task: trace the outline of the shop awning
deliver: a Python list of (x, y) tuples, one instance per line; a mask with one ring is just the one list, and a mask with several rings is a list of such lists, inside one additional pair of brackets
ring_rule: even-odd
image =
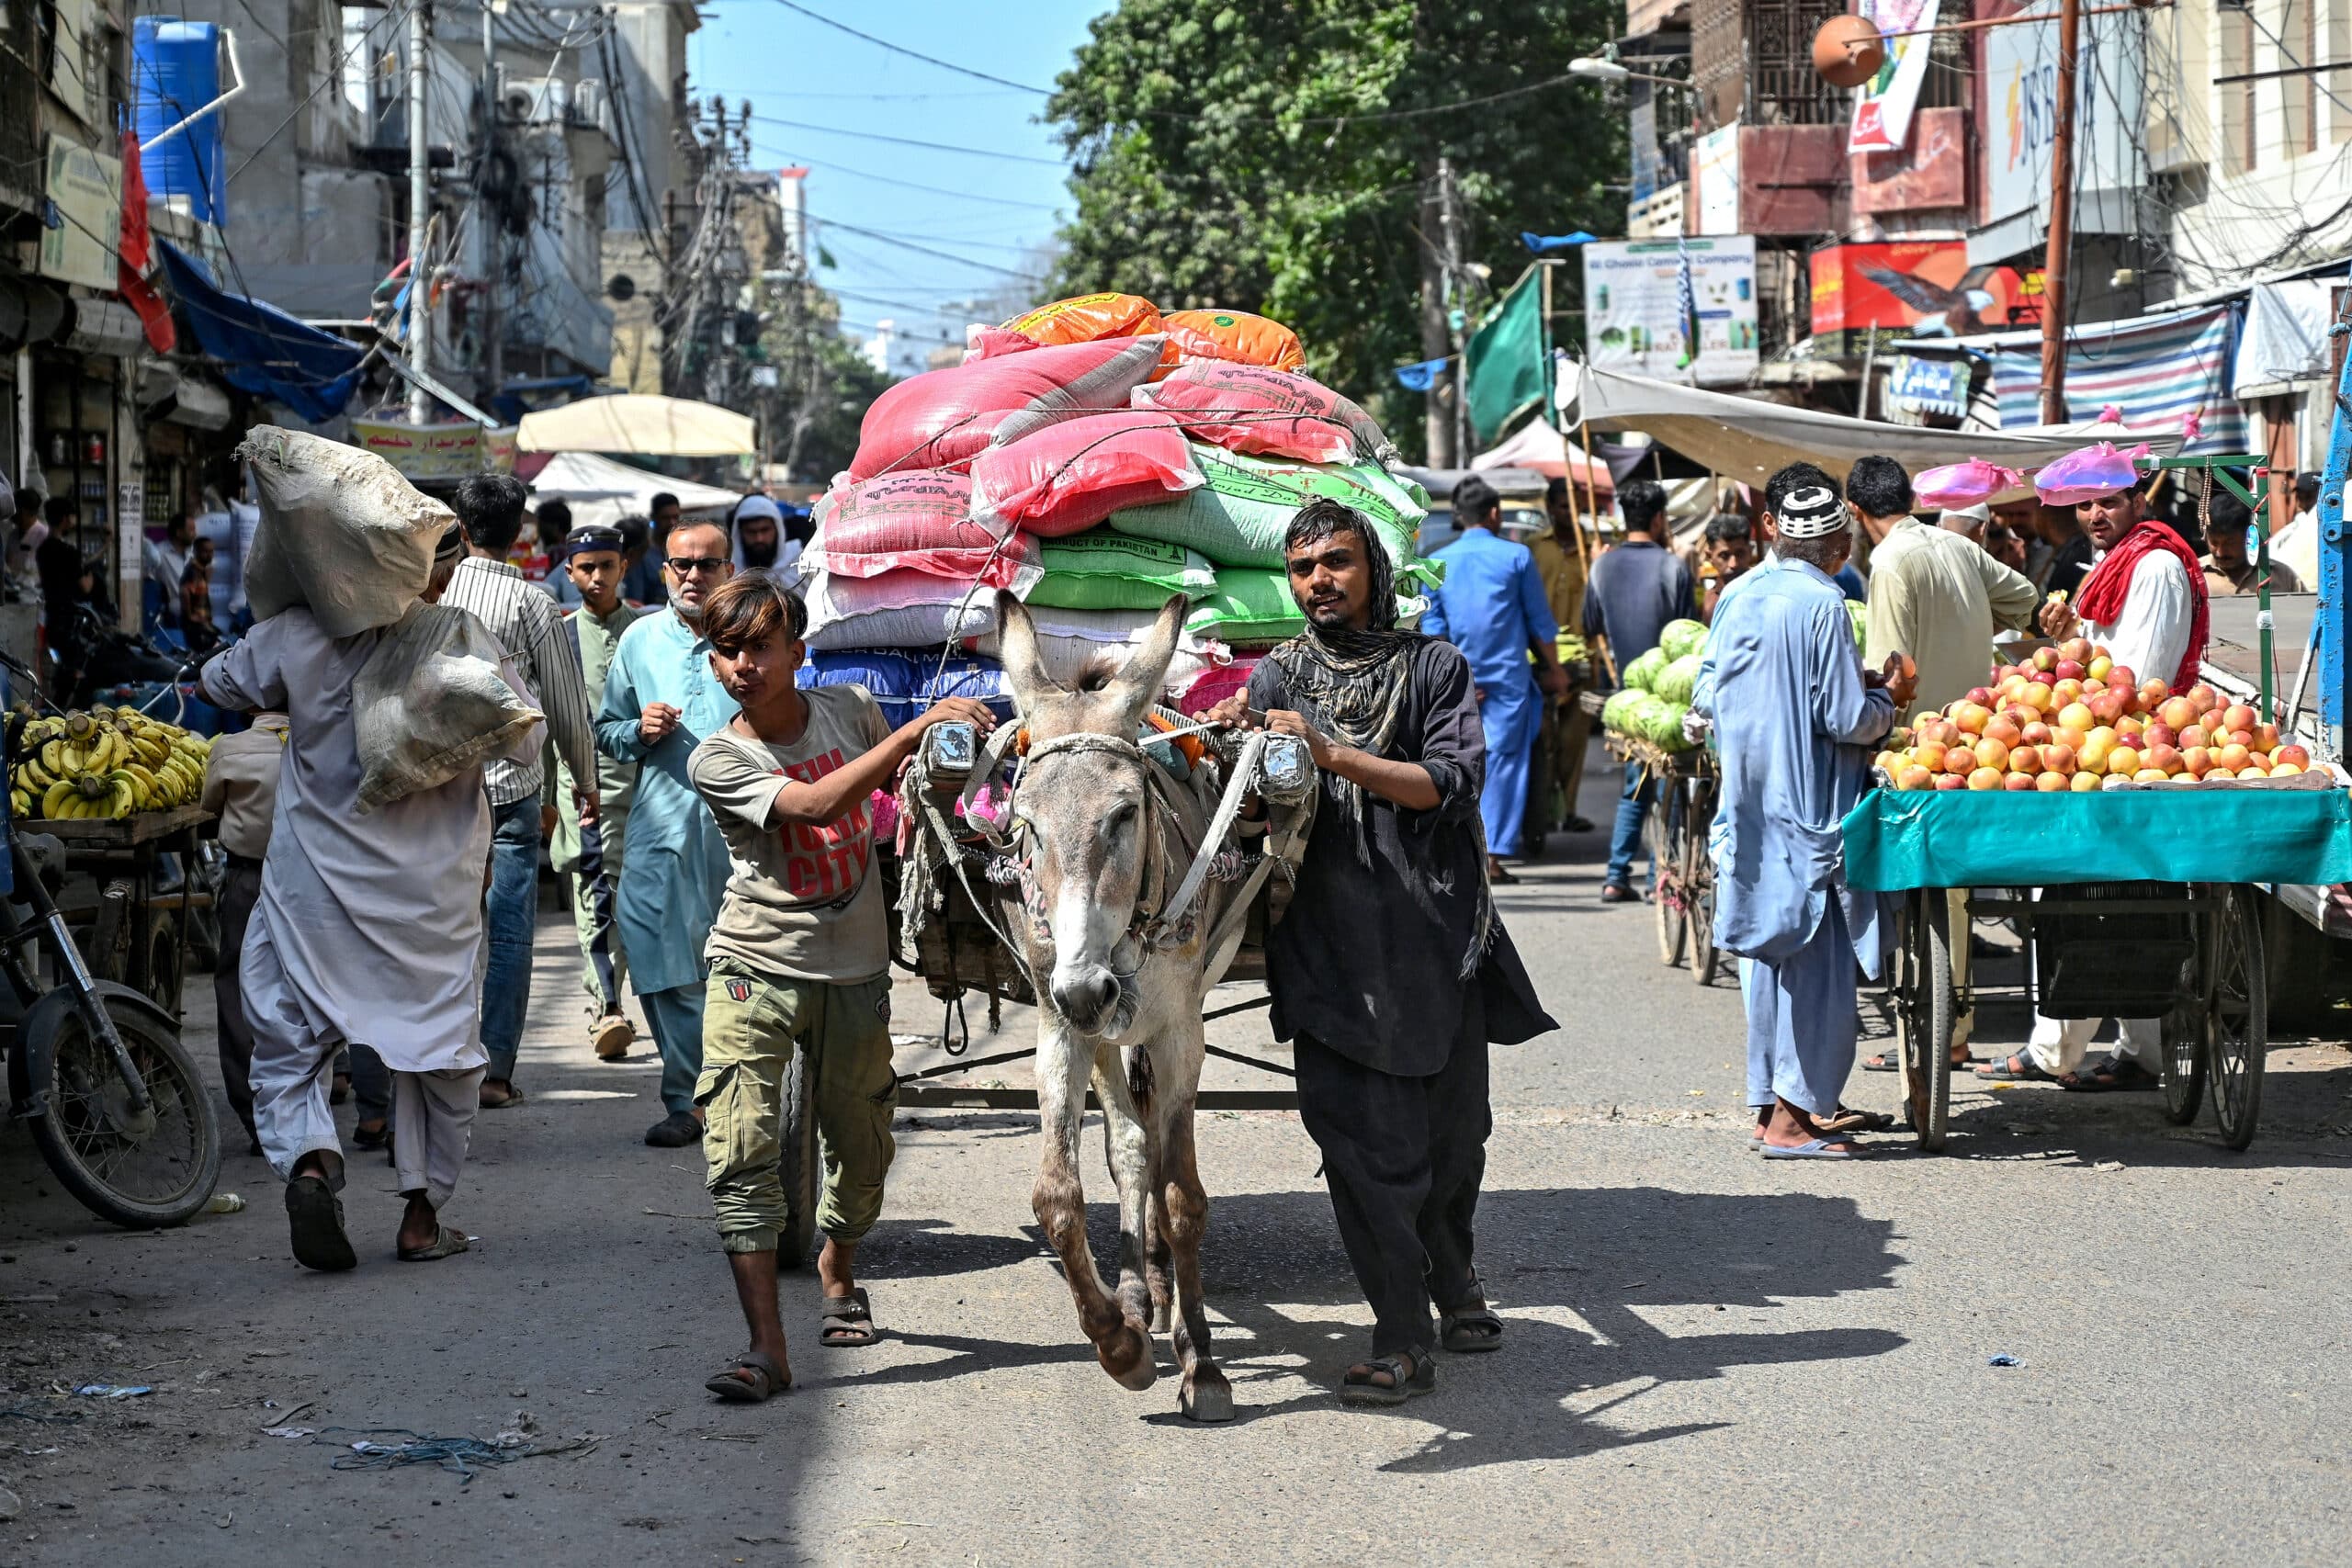
[(277, 400), (307, 422), (319, 423), (340, 416), (356, 388), (367, 351), (348, 341), (310, 326), (271, 304), (221, 290), (202, 261), (159, 239), (156, 243), (165, 266), (171, 290), (202, 349), (222, 380), (246, 392)]
[(1614, 481), (1609, 467), (1582, 451), (1572, 440), (1565, 440), (1557, 430), (1541, 418), (1528, 422), (1521, 430), (1493, 448), (1472, 457), (1471, 468), (1482, 470), (1509, 468), (1535, 469), (1550, 479), (1567, 478), (1573, 458), (1575, 476), (1580, 488), (1588, 486), (1604, 499), (1613, 496)]
[(1813, 462), (1841, 481), (1855, 460), (1871, 453), (1893, 457), (1910, 472), (1979, 457), (2025, 471), (2095, 441), (2145, 442), (2159, 455), (2173, 455), (2182, 444), (2178, 428), (2161, 433), (2092, 423), (1990, 432), (1949, 431), (1888, 423), (1662, 382), (1587, 367), (1579, 377), (1562, 377), (1563, 408), (1598, 431), (1638, 430), (1717, 473), (1760, 487), (1778, 468), (1797, 460)]
[(527, 413), (520, 423), (518, 440), (521, 450), (628, 454), (690, 457), (748, 456), (756, 453), (753, 423), (749, 417), (703, 402), (642, 394), (622, 394), (581, 400), (560, 408)]
[(617, 524), (624, 516), (648, 516), (653, 494), (665, 492), (678, 496), (684, 514), (726, 516), (740, 498), (736, 492), (645, 471), (589, 452), (560, 452), (551, 457), (529, 481), (535, 498), (561, 499), (571, 506), (575, 525)]

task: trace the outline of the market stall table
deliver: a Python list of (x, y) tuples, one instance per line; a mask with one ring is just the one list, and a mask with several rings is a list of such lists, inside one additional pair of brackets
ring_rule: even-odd
[[(2235, 1150), (2250, 1143), (2258, 1115), (2267, 1028), (2267, 981), (2255, 884), (2339, 882), (2352, 876), (2352, 800), (2339, 783), (2316, 773), (2291, 782), (2123, 785), (2088, 793), (1873, 789), (1843, 821), (1847, 880), (1852, 888), (1901, 896), (1898, 944), (1890, 981), (1909, 1118), (1923, 1150), (1941, 1150), (1947, 1137), (1953, 1023), (1977, 999), (1995, 994), (2025, 997), (2047, 1018), (2163, 1015), (2160, 1074), (2167, 1114), (2184, 1125), (2196, 1116), (2209, 1081), (2223, 1142)], [(2026, 982), (2016, 988), (1954, 985), (1948, 889), (1968, 889), (1967, 915), (2015, 920), (2033, 953)]]

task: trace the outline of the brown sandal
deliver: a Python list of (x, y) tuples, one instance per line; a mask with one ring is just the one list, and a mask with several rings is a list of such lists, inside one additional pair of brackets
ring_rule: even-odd
[(761, 1403), (791, 1388), (791, 1381), (772, 1358), (758, 1350), (748, 1350), (733, 1359), (729, 1365), (706, 1380), (705, 1388), (723, 1401), (732, 1403)]

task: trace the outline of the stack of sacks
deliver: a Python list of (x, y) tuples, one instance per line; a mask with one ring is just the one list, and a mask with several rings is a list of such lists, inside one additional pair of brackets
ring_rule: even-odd
[[(1333, 495), (1368, 517), (1398, 567), (1399, 612), (1409, 619), (1423, 606), (1413, 591), (1437, 575), (1413, 553), (1428, 498), (1382, 466), (1395, 452), (1363, 409), (1298, 373), (1305, 352), (1290, 329), (1259, 316), (1220, 310), (1162, 313), (1140, 297), (1105, 292), (1053, 302), (995, 327), (973, 327), (964, 365), (915, 377), (887, 390), (866, 414), (855, 459), (818, 507), (808, 585), (813, 681), (872, 678), (878, 696), (912, 703), (951, 693), (910, 681), (899, 663), (936, 670), (945, 644), (994, 653), (994, 593), (1008, 589), (1031, 605), (1049, 669), (1069, 680), (1101, 654), (1140, 642), (1167, 598), (1180, 593), (1195, 604), (1167, 684), (1181, 701), (1210, 676), (1235, 682), (1232, 646), (1272, 646), (1304, 626), (1283, 578), (1282, 535), (1292, 514), (1313, 495)], [(868, 650), (928, 649), (896, 660)]]
[(804, 689), (854, 683), (865, 687), (876, 698), (887, 722), (896, 729), (940, 701), (956, 695), (981, 700), (1005, 720), (1013, 717), (1012, 700), (997, 660), (935, 648), (922, 650), (858, 649), (811, 652), (797, 675), (797, 684)]

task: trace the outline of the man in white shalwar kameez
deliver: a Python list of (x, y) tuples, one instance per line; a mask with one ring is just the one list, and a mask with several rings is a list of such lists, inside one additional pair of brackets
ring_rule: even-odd
[[(363, 814), (351, 684), (390, 627), (333, 639), (299, 606), (265, 620), (204, 668), (206, 697), (224, 708), (285, 710), (289, 725), (272, 832), (240, 972), (254, 1041), (252, 1071), (256, 1131), (274, 1168), (285, 1180), (296, 1259), (313, 1269), (346, 1269), (356, 1264), (342, 1218), (343, 1158), (329, 1100), (334, 1058), (347, 1041), (372, 1044), (394, 1077), (394, 1162), (407, 1209), (396, 1240), (400, 1258), (421, 1261), (464, 1250), (469, 1238), (437, 1220), (463, 1169), (487, 1055), (480, 1043), (478, 976), (484, 936), (481, 886), (492, 824), (481, 765)], [(512, 756), (536, 755), (542, 726), (518, 736)]]
[(1720, 752), (1723, 785), (1709, 843), (1716, 869), (1718, 944), (1743, 958), (1742, 986), (1748, 1021), (1748, 1102), (1759, 1114), (1762, 1150), (1769, 1157), (1851, 1158), (1855, 1145), (1819, 1125), (1838, 1116), (1840, 1094), (1853, 1066), (1857, 1035), (1856, 968), (1876, 977), (1883, 955), (1877, 897), (1845, 887), (1839, 823), (1864, 790), (1870, 745), (1888, 733), (1911, 679), (1865, 676), (1836, 573), (1850, 551), (1850, 531), (1837, 491), (1822, 485), (1793, 491), (1778, 511), (1777, 564), (1742, 578), (1738, 593), (1721, 600), (1706, 649), (1711, 672), (1693, 701), (1713, 725)]

